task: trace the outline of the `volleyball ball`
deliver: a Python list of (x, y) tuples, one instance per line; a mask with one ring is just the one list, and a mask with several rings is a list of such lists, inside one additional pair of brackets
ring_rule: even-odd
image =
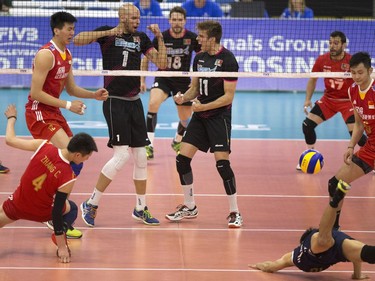
[(312, 149), (308, 149), (303, 152), (300, 157), (299, 162), (300, 167), (302, 172), (310, 174), (316, 174), (320, 172), (323, 167), (324, 163), (324, 159), (322, 155), (319, 151)]

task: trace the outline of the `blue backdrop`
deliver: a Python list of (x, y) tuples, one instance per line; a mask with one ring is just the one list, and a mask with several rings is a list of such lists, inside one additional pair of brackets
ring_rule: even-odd
[[(368, 38), (373, 36), (375, 29), (375, 21), (347, 20), (292, 20), (270, 19), (238, 19), (222, 18), (218, 20), (223, 24), (224, 33), (221, 43), (235, 54), (240, 65), (240, 71), (255, 72), (305, 73), (310, 71), (317, 56), (327, 51), (329, 35), (332, 31), (337, 30), (343, 31), (347, 36), (349, 41), (347, 52), (354, 53), (358, 51), (367, 51), (374, 55), (374, 43)], [(49, 41), (52, 36), (48, 17), (0, 17), (0, 68), (31, 68), (32, 60), (39, 47)], [(253, 78), (251, 79), (240, 79), (238, 89), (255, 90), (305, 90), (306, 79), (285, 79)], [(98, 44), (80, 47), (76, 47), (71, 44), (69, 47), (73, 54), (74, 59), (73, 64), (74, 69), (85, 70), (99, 70), (102, 66), (102, 62)], [(88, 18), (79, 18), (76, 27), (76, 34), (82, 31), (91, 30), (102, 25), (117, 25), (118, 18)], [(1, 75), (0, 80), (1, 87), (15, 86), (29, 87), (30, 81), (30, 75)], [(139, 30), (146, 31), (146, 26), (152, 23), (158, 23), (162, 31), (169, 27), (167, 18), (142, 18)], [(102, 80), (94, 77), (77, 77), (76, 80), (79, 85), (96, 88), (102, 85)], [(186, 25), (188, 29), (195, 31), (196, 22), (203, 19), (191, 18)], [(318, 85), (318, 89), (322, 89), (321, 81)], [(148, 35), (152, 38), (152, 34), (147, 31)]]

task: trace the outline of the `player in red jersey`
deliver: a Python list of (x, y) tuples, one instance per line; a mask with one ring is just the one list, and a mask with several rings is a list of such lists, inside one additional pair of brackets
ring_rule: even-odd
[(73, 40), (76, 18), (68, 12), (57, 12), (51, 16), (50, 23), (53, 35), (53, 38), (37, 52), (34, 60), (31, 87), (25, 113), (27, 125), (30, 132), (34, 138), (45, 139), (49, 140), (56, 146), (60, 148), (66, 148), (69, 140), (73, 135), (67, 123), (60, 110), (61, 107), (80, 115), (84, 114), (85, 106), (81, 100), (66, 101), (59, 99), (61, 93), (65, 88), (69, 95), (79, 98), (90, 98), (100, 100), (106, 100), (108, 96), (108, 92), (103, 87), (95, 92), (89, 91), (78, 86), (75, 83), (72, 71), (72, 56), (67, 46)]
[(70, 251), (66, 243), (64, 231), (64, 225), (69, 228), (75, 221), (77, 217), (78, 211), (77, 204), (67, 199), (73, 188), (76, 178), (72, 168), (69, 162), (74, 162), (78, 164), (89, 159), (93, 151), (97, 151), (97, 147), (92, 137), (84, 133), (76, 134), (69, 142), (67, 148), (60, 149), (50, 143), (46, 140), (37, 139), (29, 140), (21, 139), (16, 136), (14, 127), (17, 117), (17, 112), (15, 106), (10, 105), (4, 113), (7, 118), (6, 139), (6, 143), (10, 146), (24, 150), (31, 151), (35, 151), (20, 180), (18, 187), (10, 197), (0, 205), (0, 227), (21, 219), (39, 222), (53, 220), (55, 240), (58, 247), (57, 253), (60, 262), (65, 263), (70, 262)]
[[(334, 116), (336, 114), (340, 112), (347, 126), (350, 135), (353, 133), (354, 121), (353, 109), (347, 94), (348, 87), (352, 84), (352, 79), (334, 78), (324, 78), (325, 89), (324, 94), (321, 99), (315, 102), (315, 105), (312, 107), (311, 99), (316, 88), (317, 78), (310, 78), (306, 88), (306, 96), (304, 104), (304, 111), (307, 116), (302, 125), (302, 129), (305, 137), (305, 141), (309, 149), (313, 149), (317, 140), (315, 129), (318, 125)], [(349, 62), (351, 55), (345, 52), (346, 44), (346, 35), (340, 31), (335, 31), (330, 34), (329, 45), (330, 51), (318, 57), (313, 67), (312, 72), (349, 72)], [(360, 146), (364, 145), (367, 139), (365, 135), (362, 135), (358, 142)], [(306, 109), (313, 107), (310, 112)], [(296, 170), (300, 170), (299, 164)]]
[[(368, 173), (374, 169), (375, 151), (375, 83), (371, 76), (373, 69), (371, 66), (371, 59), (369, 54), (364, 52), (359, 52), (352, 56), (350, 63), (350, 69), (354, 83), (349, 87), (348, 92), (354, 111), (355, 122), (353, 128), (353, 133), (348, 145), (347, 150), (344, 155), (344, 162), (335, 176), (330, 179), (328, 183), (328, 188), (331, 198), (340, 180), (350, 183)], [(366, 143), (358, 151), (354, 153), (354, 147), (363, 136), (363, 132), (366, 132), (368, 138)], [(337, 214), (336, 222), (334, 227), (339, 229), (339, 218), (341, 208), (339, 208)]]

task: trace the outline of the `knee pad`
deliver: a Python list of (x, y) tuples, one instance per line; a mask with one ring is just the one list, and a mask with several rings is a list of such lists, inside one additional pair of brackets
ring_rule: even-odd
[[(362, 135), (359, 141), (358, 140), (358, 144), (360, 147), (364, 146), (367, 141), (367, 136), (364, 134), (362, 134)], [(349, 133), (351, 137), (353, 132), (351, 131), (349, 131), (349, 132)]]
[(361, 260), (370, 264), (375, 264), (375, 246), (364, 245), (361, 252)]
[(193, 178), (192, 171), (190, 163), (191, 163), (191, 158), (189, 158), (183, 155), (179, 154), (178, 154), (176, 158), (176, 167), (180, 177), (180, 183), (183, 185), (189, 185), (193, 183)]
[(236, 193), (236, 187), (234, 175), (232, 168), (231, 170), (230, 161), (228, 160), (220, 160), (216, 162), (216, 167), (220, 175), (223, 180), (224, 185), (227, 195), (231, 195), (235, 193)]
[(157, 123), (157, 113), (148, 112), (147, 115), (146, 119), (147, 127), (147, 131), (150, 132), (155, 132), (155, 130)]
[(112, 158), (106, 163), (101, 172), (108, 178), (111, 180), (114, 178), (118, 171), (120, 171), (127, 161), (128, 161), (129, 157), (128, 147), (127, 145), (125, 146), (113, 146), (114, 154)]
[(136, 180), (146, 180), (147, 178), (147, 158), (146, 151), (145, 147), (134, 147), (136, 148), (132, 148), (133, 158), (134, 158), (134, 162), (133, 179)]
[(339, 181), (334, 175), (328, 182), (328, 189), (330, 197), (333, 197), (336, 191), (337, 186)]
[(74, 201), (68, 200), (70, 207), (70, 211), (64, 215), (63, 216), (64, 225), (66, 224), (68, 228), (73, 225), (78, 215), (78, 208)]
[(316, 137), (315, 128), (317, 125), (317, 123), (316, 123), (310, 119), (306, 118), (303, 122), (302, 127), (303, 132), (305, 136), (305, 140), (308, 145), (312, 145), (315, 144), (316, 140)]
[(183, 135), (190, 120), (191, 119), (187, 119), (185, 120), (180, 120), (178, 125), (178, 129), (177, 130), (180, 135)]

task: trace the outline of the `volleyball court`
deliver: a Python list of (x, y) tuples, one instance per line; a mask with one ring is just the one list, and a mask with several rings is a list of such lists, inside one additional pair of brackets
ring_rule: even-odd
[[(342, 163), (342, 155), (347, 145), (346, 140), (318, 140), (319, 150), (325, 158), (325, 165), (318, 175), (304, 174), (295, 170), (299, 155), (307, 147), (301, 137), (288, 137), (290, 132), (300, 132), (301, 110), (293, 104), (294, 94), (285, 94), (285, 104), (274, 104), (264, 96), (251, 110), (252, 94), (248, 93), (242, 103), (234, 106), (235, 122), (248, 125), (256, 120), (282, 119), (278, 128), (272, 127), (270, 132), (258, 137), (252, 131), (248, 137), (234, 137), (232, 143), (231, 164), (236, 176), (240, 211), (245, 221), (242, 229), (227, 229), (228, 202), (212, 155), (198, 153), (192, 162), (197, 206), (199, 210), (199, 218), (172, 223), (163, 218), (184, 200), (175, 166), (175, 152), (170, 148), (171, 137), (157, 137), (155, 142), (156, 156), (148, 165), (147, 203), (153, 215), (161, 221), (160, 226), (151, 227), (133, 220), (131, 215), (135, 202), (131, 159), (105, 192), (98, 211), (95, 228), (87, 228), (79, 216), (75, 226), (83, 231), (82, 239), (69, 241), (73, 260), (68, 265), (60, 264), (54, 257), (56, 249), (50, 239), (51, 232), (42, 224), (20, 221), (1, 229), (0, 250), (0, 276), (5, 280), (19, 280), (26, 277), (35, 280), (77, 280), (87, 278), (118, 280), (277, 280), (349, 280), (352, 270), (351, 263), (341, 263), (321, 273), (302, 273), (295, 266), (272, 275), (249, 269), (247, 265), (266, 260), (274, 260), (296, 247), (304, 230), (312, 225), (317, 227), (324, 208), (328, 204), (327, 183)], [(234, 23), (229, 19), (222, 19), (224, 34), (223, 43), (229, 50), (234, 50), (240, 65), (238, 91), (270, 90), (287, 91), (303, 91), (308, 78), (313, 76), (309, 71), (317, 55), (325, 50), (330, 31), (341, 28), (350, 37), (350, 52), (374, 48), (364, 44), (366, 23), (337, 20), (301, 22), (296, 37), (290, 26), (296, 26), (294, 21), (239, 19)], [(369, 175), (353, 183), (353, 187), (346, 199), (341, 218), (342, 230), (360, 241), (375, 245), (373, 222), (375, 192), (373, 188), (374, 178)], [(87, 87), (102, 87), (102, 75), (145, 75), (151, 84), (154, 76), (199, 76), (195, 73), (136, 72), (120, 72), (102, 71), (98, 46), (72, 47), (76, 59), (74, 63), (77, 84)], [(106, 145), (107, 139), (105, 133), (95, 135), (99, 150), (86, 162), (70, 199), (79, 204), (90, 196), (101, 168), (113, 154)], [(6, 147), (3, 136), (0, 143), (1, 160), (12, 169), (10, 174), (0, 175), (0, 200), (4, 201), (16, 187), (31, 154)], [(29, 87), (32, 56), (28, 60), (15, 60), (21, 67), (13, 67), (3, 70), (3, 86)], [(38, 25), (40, 37), (45, 41), (49, 40), (48, 25), (39, 23), (43, 18), (35, 18), (28, 26)], [(76, 31), (92, 29), (92, 18), (79, 18)], [(17, 121), (17, 130), (23, 130), (23, 97), (16, 100), (20, 117)], [(102, 114), (99, 104), (89, 107), (83, 119)], [(363, 263), (363, 272), (375, 279), (374, 267)], [(116, 25), (116, 18), (96, 18), (95, 26), (108, 21)], [(333, 75), (319, 72), (319, 78), (332, 76), (346, 78), (347, 74)], [(195, 23), (202, 19), (189, 20), (189, 29), (194, 30)], [(327, 122), (323, 130), (336, 131), (335, 127)], [(141, 29), (154, 20), (145, 18), (142, 22)], [(160, 20), (161, 29), (167, 29), (167, 20)], [(12, 101), (12, 97), (2, 103), (0, 108), (3, 112), (7, 101)], [(208, 76), (227, 75), (222, 73), (207, 73)], [(19, 28), (11, 16), (9, 23)], [(7, 95), (7, 90), (2, 90), (1, 95)], [(161, 117), (168, 112), (160, 111)], [(235, 111), (241, 106), (241, 112)], [(86, 130), (84, 126), (78, 130)]]

